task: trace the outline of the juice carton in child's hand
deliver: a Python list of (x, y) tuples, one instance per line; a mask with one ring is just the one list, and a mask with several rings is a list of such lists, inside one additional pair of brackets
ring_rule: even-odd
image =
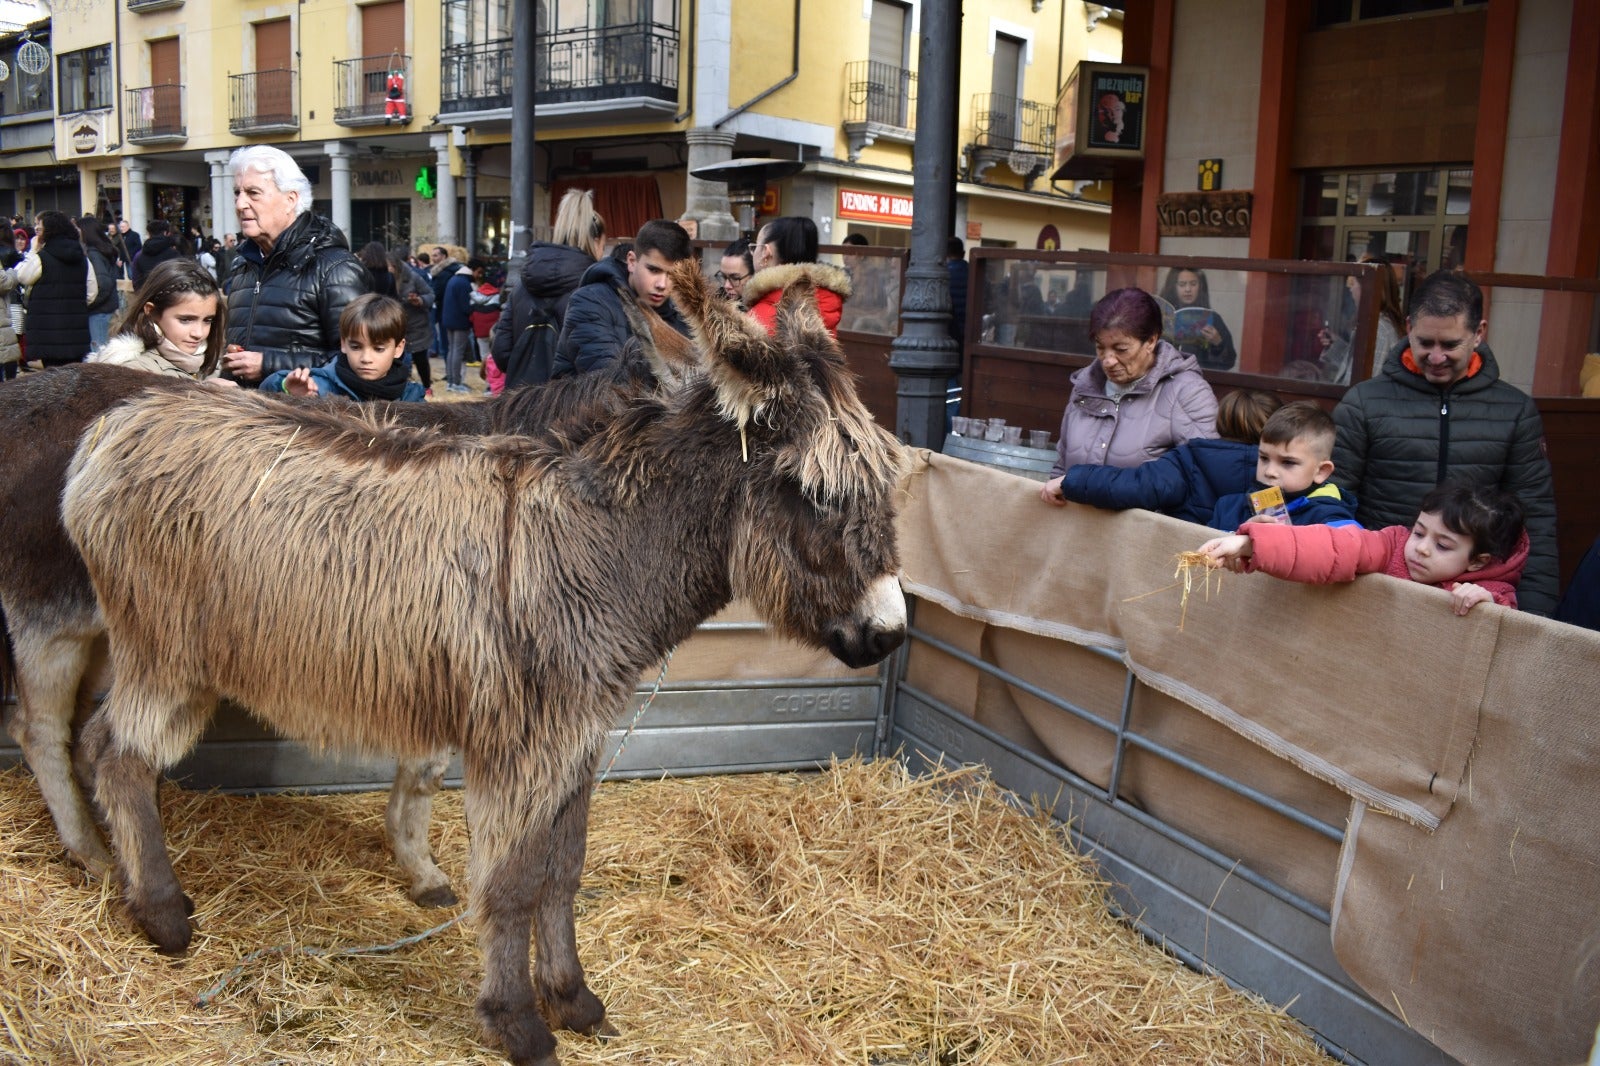
[(1281, 524), (1290, 524), (1289, 513), (1281, 489), (1276, 486), (1271, 486), (1265, 489), (1250, 493), (1250, 499), (1256, 516), (1270, 519)]

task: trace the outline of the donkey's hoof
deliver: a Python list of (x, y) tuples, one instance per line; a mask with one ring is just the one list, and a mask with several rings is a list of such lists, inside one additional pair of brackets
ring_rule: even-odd
[(570, 993), (559, 994), (548, 988), (539, 989), (536, 994), (541, 1013), (551, 1027), (598, 1037), (617, 1036), (617, 1031), (607, 1023), (604, 1005), (581, 980)]
[(135, 922), (161, 954), (172, 956), (182, 955), (187, 949), (191, 941), (192, 931), (186, 914), (177, 913), (170, 908), (164, 908), (159, 911), (146, 913), (134, 912)]
[(477, 1017), (489, 1041), (503, 1049), (508, 1060), (516, 1066), (559, 1066), (554, 1035), (537, 1012), (531, 1010), (531, 1004), (520, 1005), (502, 1001), (498, 1002), (479, 998), (476, 1008)]
[(423, 908), (442, 908), (456, 905), (459, 901), (457, 896), (449, 884), (445, 884), (413, 890), (410, 897), (414, 903)]

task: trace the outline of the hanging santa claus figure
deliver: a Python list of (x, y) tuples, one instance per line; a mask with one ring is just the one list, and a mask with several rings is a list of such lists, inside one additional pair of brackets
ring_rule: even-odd
[(408, 121), (407, 108), (405, 97), (405, 76), (403, 70), (393, 68), (387, 76), (385, 108), (386, 124), (397, 122), (403, 124)]

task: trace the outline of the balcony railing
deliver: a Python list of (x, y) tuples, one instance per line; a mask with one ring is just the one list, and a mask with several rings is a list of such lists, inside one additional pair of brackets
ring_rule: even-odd
[(298, 130), (300, 125), (297, 100), (297, 72), (291, 69), (276, 69), (230, 76), (230, 131), (236, 134), (291, 132)]
[(875, 61), (857, 61), (845, 65), (847, 92), (845, 119), (846, 123), (863, 122), (910, 130), (915, 129), (916, 74), (896, 66)]
[(412, 113), (407, 93), (410, 82), (410, 57), (391, 54), (334, 61), (335, 93), (334, 122), (352, 128), (379, 125), (405, 125), (411, 121)]
[(989, 169), (1001, 161), (1030, 184), (1046, 170), (1053, 159), (1055, 110), (1053, 105), (994, 93), (975, 94), (972, 103), (972, 140), (965, 148), (968, 176), (971, 180), (982, 181)]
[[(618, 27), (589, 28), (541, 34), (535, 40), (536, 103), (546, 105), (643, 98), (676, 102), (678, 81), (678, 35), (676, 27), (656, 24), (640, 24)], [(509, 40), (446, 48), (441, 67), (441, 112), (446, 114), (506, 109), (511, 107), (511, 87), (514, 76)]]
[(677, 100), (679, 43), (676, 26), (657, 24), (638, 24), (630, 26), (559, 31), (539, 37), (536, 42), (536, 69), (540, 75), (538, 90), (540, 103), (558, 103), (640, 96), (672, 101)]
[(981, 148), (990, 148), (1005, 152), (1054, 154), (1054, 105), (986, 92), (973, 96), (972, 117), (975, 144)]
[(126, 135), (129, 142), (142, 145), (159, 145), (183, 143), (187, 138), (184, 116), (183, 85), (164, 84), (155, 86), (128, 89), (126, 94), (127, 124)]

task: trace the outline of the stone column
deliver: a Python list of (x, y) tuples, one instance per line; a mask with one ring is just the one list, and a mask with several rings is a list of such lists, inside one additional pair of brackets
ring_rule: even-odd
[(233, 181), (227, 165), (230, 153), (226, 151), (212, 151), (205, 154), (204, 158), (210, 168), (212, 203), (212, 220), (211, 235), (219, 240), (229, 231), (229, 221), (233, 215)]
[(440, 244), (458, 244), (455, 217), (455, 192), (453, 176), (451, 170), (451, 133), (445, 132), (430, 135), (430, 146), (436, 151), (436, 192), (437, 226), (435, 241)]
[(124, 197), (124, 216), (132, 229), (136, 230), (142, 238), (145, 233), (148, 221), (149, 190), (147, 182), (150, 165), (141, 159), (128, 159), (125, 164)]
[(344, 233), (347, 241), (351, 241), (351, 159), (354, 154), (354, 148), (346, 142), (326, 142), (323, 148), (330, 160), (331, 221)]
[[(729, 110), (729, 75), (732, 59), (732, 0), (699, 0), (695, 21), (696, 27), (693, 114), (696, 125), (686, 132), (689, 171), (731, 160), (736, 133), (710, 126)], [(726, 183), (706, 182), (689, 174), (686, 184), (686, 209), (680, 221), (695, 221), (698, 236), (705, 240), (730, 241), (739, 235), (738, 223), (732, 213)]]
[(462, 170), (464, 201), (465, 229), (462, 242), (470, 256), (477, 254), (477, 188), (476, 190), (478, 149), (474, 148), (462, 149)]
[(961, 346), (948, 334), (952, 308), (944, 246), (952, 230), (954, 194), (956, 87), (960, 56), (961, 6), (958, 0), (923, 0), (921, 7), (916, 148), (913, 165), (915, 211), (901, 313), (901, 334), (891, 344), (890, 365), (898, 377), (896, 434), (911, 446), (941, 450), (945, 434), (947, 380), (961, 371)]
[(699, 238), (717, 241), (730, 241), (739, 236), (739, 225), (732, 214), (727, 183), (707, 181), (694, 177), (692, 172), (696, 169), (730, 160), (735, 139), (734, 133), (706, 127), (696, 127), (687, 131), (688, 171), (686, 186), (686, 210), (679, 221), (694, 220)]

